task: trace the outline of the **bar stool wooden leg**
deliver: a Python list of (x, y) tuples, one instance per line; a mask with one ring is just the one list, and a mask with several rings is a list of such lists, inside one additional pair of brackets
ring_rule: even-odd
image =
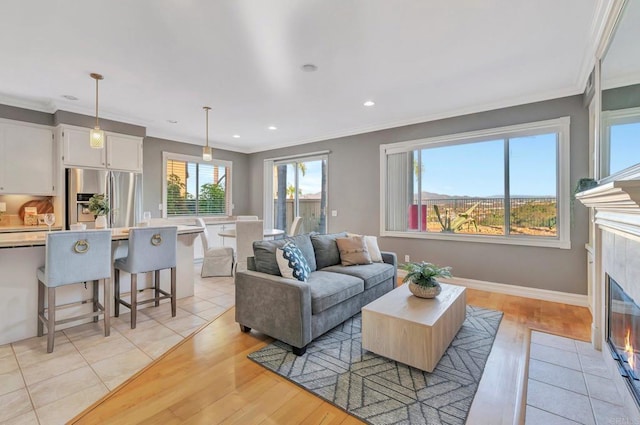
[(131, 277), (131, 298), (130, 302), (131, 306), (131, 329), (136, 329), (137, 309), (137, 274), (132, 272)]
[(105, 334), (106, 337), (110, 336), (110, 310), (111, 298), (110, 279), (103, 279), (104, 291), (104, 304), (103, 306)]
[(46, 288), (48, 292), (47, 325), (47, 352), (49, 353), (53, 352), (54, 345), (55, 329), (55, 287)]
[(42, 282), (38, 281), (38, 307), (37, 330), (37, 336), (39, 337), (43, 336), (44, 332), (44, 324), (41, 317), (44, 317), (44, 305), (45, 287)]
[(155, 302), (153, 306), (158, 307), (160, 303), (159, 299), (161, 294), (160, 293), (160, 270), (156, 270), (154, 273), (154, 278), (155, 276), (154, 283), (154, 288)]
[(119, 317), (120, 295), (120, 272), (118, 268), (114, 269), (114, 293), (115, 297), (114, 308), (114, 315), (115, 317)]
[(176, 267), (172, 267), (171, 270), (171, 303), (172, 317), (176, 316), (177, 307), (176, 302)]
[[(93, 312), (95, 313), (99, 311), (99, 281), (94, 279), (93, 284)], [(97, 323), (99, 319), (97, 315), (93, 317), (93, 323)]]

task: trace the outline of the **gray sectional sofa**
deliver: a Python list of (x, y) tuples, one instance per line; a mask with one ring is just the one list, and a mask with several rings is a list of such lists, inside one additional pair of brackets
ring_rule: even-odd
[[(394, 253), (382, 252), (383, 262), (364, 265), (342, 266), (336, 241), (336, 237), (345, 237), (346, 233), (325, 235), (305, 234), (283, 239), (253, 242), (254, 256), (249, 258), (247, 271), (238, 272), (235, 277), (236, 293), (236, 319), (243, 332), (249, 332), (252, 328), (291, 345), (295, 354), (303, 355), (308, 343), (360, 311), (361, 307), (393, 289), (397, 279), (397, 259)], [(293, 241), (301, 250), (308, 262), (312, 272), (307, 282), (281, 277), (276, 258), (276, 249), (283, 246), (287, 241)]]

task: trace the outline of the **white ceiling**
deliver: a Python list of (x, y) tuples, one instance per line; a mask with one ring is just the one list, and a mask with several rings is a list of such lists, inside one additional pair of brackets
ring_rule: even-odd
[[(597, 34), (601, 27), (605, 0), (462, 0), (455, 2), (416, 0), (199, 0), (58, 0), (3, 0), (0, 12), (0, 103), (53, 112), (58, 109), (94, 115), (94, 85), (89, 72), (100, 72), (105, 78), (100, 84), (100, 116), (145, 126), (148, 135), (203, 145), (205, 136), (204, 105), (210, 105), (210, 139), (213, 145), (243, 152), (252, 152), (456, 115), (580, 93), (592, 65)], [(302, 64), (317, 64), (317, 72), (302, 72)], [(363, 107), (365, 100), (375, 100), (375, 107)], [(77, 101), (67, 101), (62, 95), (76, 95)], [(274, 132), (266, 128), (272, 124), (278, 127)]]

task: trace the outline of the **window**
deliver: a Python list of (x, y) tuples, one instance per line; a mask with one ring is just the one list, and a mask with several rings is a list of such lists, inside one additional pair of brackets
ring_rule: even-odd
[(326, 233), (327, 225), (327, 155), (315, 153), (308, 156), (265, 160), (265, 209), (264, 216), (265, 222), (271, 222), (275, 228), (287, 231), (291, 228), (294, 217), (298, 216), (302, 217), (302, 232), (311, 232)]
[[(638, 166), (640, 155), (640, 143), (638, 143), (638, 138), (640, 134), (640, 107), (606, 111), (602, 111), (602, 140), (600, 172), (600, 177), (605, 178), (615, 174), (619, 178), (627, 177), (627, 175), (638, 172)], [(624, 169), (629, 172), (621, 173)]]
[(557, 247), (570, 249), (569, 230), (569, 117), (548, 121), (386, 145), (381, 146), (381, 235)]
[(231, 162), (219, 160), (207, 162), (198, 157), (175, 154), (164, 152), (163, 157), (164, 174), (165, 178), (163, 188), (164, 197), (163, 202), (166, 217), (189, 216), (231, 216)]

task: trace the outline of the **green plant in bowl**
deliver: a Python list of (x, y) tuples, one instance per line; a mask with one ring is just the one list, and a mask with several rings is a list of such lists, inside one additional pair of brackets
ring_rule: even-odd
[(435, 278), (439, 277), (448, 278), (452, 277), (451, 272), (451, 267), (440, 267), (428, 262), (421, 262), (419, 263), (408, 263), (401, 266), (401, 269), (407, 271), (407, 273), (403, 280), (403, 283), (411, 282), (421, 286), (428, 287), (438, 286), (439, 285)]

